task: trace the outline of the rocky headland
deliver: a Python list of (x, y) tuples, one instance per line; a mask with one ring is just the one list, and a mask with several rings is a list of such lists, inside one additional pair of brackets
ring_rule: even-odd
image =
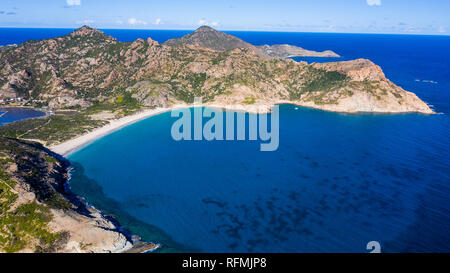
[[(27, 42), (0, 52), (0, 97), (23, 97), (30, 105), (47, 106), (51, 109), (85, 109), (94, 105), (108, 105), (124, 102), (147, 107), (169, 107), (175, 104), (192, 103), (195, 97), (202, 97), (205, 103), (222, 103), (243, 105), (256, 104), (269, 105), (279, 102), (288, 102), (321, 109), (348, 112), (370, 111), (377, 112), (409, 112), (432, 113), (431, 109), (413, 94), (397, 86), (386, 78), (379, 67), (368, 60), (359, 60), (319, 64), (298, 63), (292, 60), (272, 57), (263, 50), (231, 35), (220, 32), (208, 27), (202, 27), (193, 33), (161, 44), (149, 38), (127, 43), (120, 42), (98, 30), (85, 26), (65, 36), (44, 40)], [(280, 46), (285, 49), (293, 47)]]
[[(381, 68), (369, 60), (364, 59), (342, 62), (308, 64), (283, 58), (299, 54), (315, 54), (332, 57), (333, 52), (312, 53), (296, 47), (282, 45), (257, 47), (232, 36), (203, 26), (192, 34), (160, 44), (150, 38), (124, 43), (95, 29), (85, 26), (65, 36), (0, 48), (0, 98), (22, 98), (24, 104), (33, 107), (45, 107), (54, 112), (46, 117), (21, 121), (0, 127), (0, 197), (2, 204), (0, 215), (0, 252), (105, 252), (132, 251), (132, 241), (114, 220), (87, 206), (67, 188), (69, 163), (62, 157), (44, 147), (59, 147), (62, 154), (93, 139), (86, 135), (98, 137), (156, 112), (182, 106), (191, 107), (195, 97), (203, 97), (203, 105), (255, 112), (268, 111), (275, 104), (288, 103), (330, 111), (355, 113), (360, 112), (376, 112), (389, 113), (412, 112), (428, 114), (434, 113), (430, 107), (413, 93), (404, 90), (386, 78)], [(73, 146), (63, 144), (72, 141)]]
[(285, 44), (281, 45), (267, 45), (259, 46), (259, 48), (263, 50), (267, 55), (274, 57), (282, 58), (301, 57), (319, 57), (338, 58), (341, 56), (330, 50), (320, 52), (309, 50), (299, 47), (291, 45)]
[(32, 142), (0, 137), (0, 197), (2, 204), (0, 211), (0, 220), (1, 224), (0, 233), (0, 252), (119, 252), (129, 250), (133, 246), (128, 235), (122, 231), (115, 221), (105, 216), (98, 211), (88, 206), (80, 199), (71, 193), (66, 183), (69, 177), (69, 162), (62, 157), (50, 151), (39, 144)]

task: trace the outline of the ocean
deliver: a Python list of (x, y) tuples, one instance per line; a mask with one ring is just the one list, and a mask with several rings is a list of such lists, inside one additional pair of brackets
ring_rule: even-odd
[[(313, 50), (332, 50), (344, 57), (340, 60), (367, 58), (380, 65), (388, 78), (433, 106), (438, 115), (404, 114), (339, 114), (287, 105), (280, 106), (280, 146), (276, 152), (260, 152), (258, 141), (173, 141), (169, 131), (175, 119), (167, 113), (152, 117), (122, 129), (101, 139), (68, 157), (74, 168), (70, 185), (73, 191), (83, 197), (92, 205), (114, 216), (126, 228), (146, 240), (163, 243), (162, 252), (194, 251), (199, 252), (368, 252), (367, 243), (374, 240), (380, 243), (382, 252), (450, 252), (450, 60), (450, 36), (307, 33), (228, 32), (256, 45), (289, 43)], [(66, 34), (72, 30), (52, 29), (0, 29), (0, 44), (19, 43), (29, 39), (46, 38)], [(122, 30), (103, 30), (122, 41), (149, 37), (160, 42), (184, 35), (186, 31)], [(331, 61), (336, 59), (294, 58), (307, 61)]]

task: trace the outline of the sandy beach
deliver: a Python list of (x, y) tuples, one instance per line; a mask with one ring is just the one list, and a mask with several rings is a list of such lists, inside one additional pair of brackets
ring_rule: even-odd
[[(278, 101), (268, 101), (251, 105), (241, 104), (229, 104), (225, 102), (214, 102), (210, 103), (189, 105), (185, 104), (179, 104), (166, 108), (158, 108), (144, 111), (118, 119), (110, 120), (110, 123), (100, 128), (98, 128), (86, 134), (57, 145), (48, 148), (54, 152), (64, 156), (67, 156), (77, 151), (90, 144), (96, 140), (129, 125), (152, 116), (160, 114), (177, 109), (193, 107), (203, 107), (218, 108), (230, 111), (241, 111), (254, 114), (270, 112), (272, 107), (279, 104), (290, 104), (308, 108), (312, 108), (326, 111), (344, 113), (356, 113), (362, 110), (360, 109), (352, 109), (352, 101), (348, 102), (344, 100), (343, 103), (335, 105), (316, 105), (312, 103), (298, 102), (280, 100)], [(394, 113), (417, 112), (426, 114), (435, 113), (431, 110), (427, 111), (421, 111), (414, 109), (387, 111), (386, 110), (382, 111), (376, 108), (364, 109), (364, 112)]]
[(269, 112), (272, 105), (268, 104), (260, 105), (228, 105), (217, 103), (213, 103), (211, 104), (187, 105), (174, 105), (173, 107), (165, 108), (158, 108), (144, 111), (118, 119), (110, 120), (109, 124), (94, 130), (86, 134), (56, 145), (48, 147), (51, 150), (65, 157), (83, 148), (97, 140), (103, 137), (127, 126), (150, 117), (177, 109), (193, 107), (208, 107), (226, 109), (226, 110), (243, 111), (251, 113), (262, 113)]
[(131, 115), (118, 119), (109, 121), (110, 123), (100, 128), (98, 128), (86, 134), (70, 140), (60, 144), (49, 147), (50, 150), (61, 155), (65, 156), (65, 157), (79, 150), (97, 140), (120, 129), (137, 122), (147, 118), (173, 110), (173, 109), (182, 108), (182, 106), (177, 106), (169, 108), (159, 108), (148, 110)]

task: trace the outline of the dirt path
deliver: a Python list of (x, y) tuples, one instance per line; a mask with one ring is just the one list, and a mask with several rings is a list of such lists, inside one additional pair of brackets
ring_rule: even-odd
[(43, 127), (49, 124), (51, 120), (51, 116), (46, 123), (42, 124), (42, 125), (35, 128), (31, 129), (27, 131), (21, 135), (20, 135), (16, 138), (20, 138), (19, 139), (31, 132), (38, 129)]

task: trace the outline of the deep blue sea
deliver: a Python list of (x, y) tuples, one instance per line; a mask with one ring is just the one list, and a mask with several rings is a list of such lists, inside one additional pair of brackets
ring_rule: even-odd
[[(280, 146), (276, 152), (259, 152), (259, 142), (251, 141), (176, 142), (171, 138), (170, 131), (174, 119), (168, 113), (153, 117), (127, 127), (95, 142), (69, 157), (75, 169), (70, 183), (73, 191), (82, 196), (91, 204), (116, 217), (124, 227), (146, 240), (160, 242), (165, 246), (160, 251), (257, 252), (367, 252), (366, 246), (369, 241), (379, 241), (383, 252), (450, 252), (450, 50), (450, 36), (441, 36), (243, 32), (228, 32), (254, 44), (289, 43), (313, 50), (332, 50), (343, 56), (342, 60), (367, 57), (382, 67), (388, 78), (405, 89), (414, 92), (441, 115), (401, 114), (390, 115), (372, 114), (337, 114), (287, 105), (280, 106)], [(0, 29), (0, 44), (17, 43), (27, 40), (57, 36), (71, 31), (61, 29)], [(184, 35), (187, 31), (104, 30), (122, 41), (151, 37), (159, 42)], [(296, 58), (310, 62), (336, 59)]]
[(3, 125), (16, 121), (32, 118), (41, 117), (46, 115), (46, 113), (32, 109), (25, 108), (19, 107), (10, 107), (6, 108), (0, 108), (0, 126)]

